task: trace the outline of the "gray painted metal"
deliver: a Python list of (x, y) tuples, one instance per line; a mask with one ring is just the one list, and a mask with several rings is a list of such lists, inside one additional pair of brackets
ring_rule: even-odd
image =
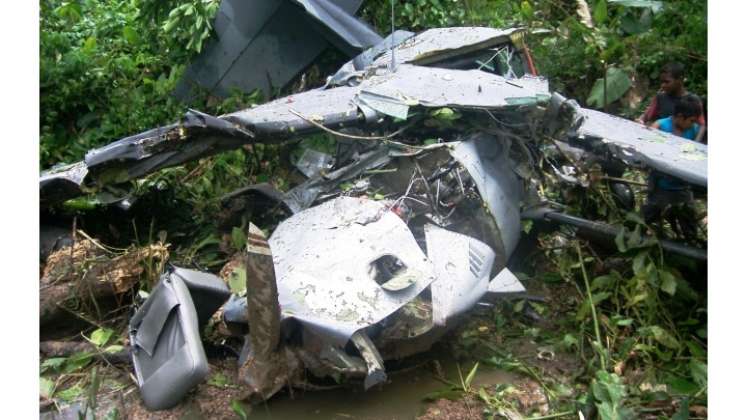
[(450, 231), (429, 224), (424, 227), (428, 257), (433, 264), (437, 279), (431, 284), (433, 320), (434, 325), (444, 327), (449, 319), (465, 312), (472, 307), (487, 291), (495, 253), (489, 246), (471, 237)]
[(615, 156), (629, 163), (639, 163), (699, 186), (707, 186), (707, 168), (708, 146), (651, 128), (646, 127), (638, 123), (597, 111), (582, 108), (578, 111), (583, 117), (583, 122), (578, 131), (578, 135), (603, 139), (609, 146)]
[[(394, 50), (396, 64), (407, 63), (425, 65), (488, 48), (510, 41), (510, 36), (515, 33), (523, 31), (519, 28), (498, 29), (483, 27), (451, 27), (449, 28), (436, 28), (427, 30), (400, 43)], [(388, 66), (391, 60), (391, 50), (384, 50), (371, 64), (376, 67)]]
[(386, 72), (372, 76), (361, 82), (356, 99), (357, 104), (363, 103), (385, 114), (391, 111), (389, 107), (376, 108), (375, 104), (380, 103), (383, 99), (406, 106), (446, 107), (496, 109), (546, 100), (550, 98), (547, 80), (528, 76), (518, 79), (508, 80), (501, 76), (477, 70), (461, 70), (434, 68), (402, 64), (395, 73)]
[(331, 38), (337, 45), (346, 46), (346, 51), (353, 55), (381, 40), (370, 28), (349, 15), (358, 9), (363, 0), (253, 0), (223, 0), (214, 23), (217, 39), (207, 45), (186, 70), (185, 75), (177, 89), (177, 96), (184, 99), (191, 96), (190, 90), (196, 85), (216, 95), (226, 96), (234, 89), (246, 92), (259, 88), (268, 96), (273, 93), (273, 89), (283, 87), (314, 60), (330, 44), (326, 38)]
[(514, 293), (521, 293), (526, 292), (526, 290), (517, 277), (507, 268), (503, 268), (490, 282), (488, 288), (488, 292), (497, 294)]
[(467, 140), (457, 144), (451, 153), (467, 170), (475, 182), (481, 196), (486, 203), (500, 231), (501, 239), (504, 249), (496, 251), (500, 261), (506, 261), (508, 256), (512, 254), (519, 240), (521, 227), (519, 205), (523, 197), (523, 186), (520, 179), (513, 170), (513, 166), (508, 156), (508, 147), (506, 143), (487, 134), (476, 134)]
[[(423, 291), (436, 278), (433, 268), (417, 244), (407, 225), (381, 202), (348, 197), (340, 197), (296, 214), (279, 225), (270, 239), (277, 279), (279, 299), (283, 318), (296, 318), (307, 328), (339, 345), (344, 345), (356, 331), (374, 324), (396, 311)], [(395, 292), (387, 291), (378, 284), (371, 274), (371, 263), (385, 255), (394, 256), (404, 263), (408, 274), (416, 280), (411, 286)]]

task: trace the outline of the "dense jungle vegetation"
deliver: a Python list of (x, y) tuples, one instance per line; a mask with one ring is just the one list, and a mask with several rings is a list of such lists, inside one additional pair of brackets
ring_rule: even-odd
[[(607, 210), (599, 213), (609, 221), (624, 222), (631, 236), (617, 240), (617, 251), (601, 256), (585, 243), (570, 236), (538, 233), (540, 259), (527, 267), (521, 278), (560, 298), (543, 303), (522, 300), (506, 304), (462, 334), (464, 353), (487, 354), (480, 362), (517, 372), (539, 382), (550, 401), (550, 413), (578, 418), (577, 411), (594, 412), (603, 419), (702, 417), (707, 403), (707, 318), (705, 282), (692, 262), (666, 257), (657, 242), (640, 239), (646, 227), (638, 215), (613, 208), (606, 191), (592, 191), (589, 196)], [(180, 103), (171, 94), (192, 57), (203, 49), (213, 35), (212, 21), (219, 7), (220, 0), (40, 0), (40, 132), (39, 159), (42, 169), (81, 159), (89, 149), (178, 119), (188, 107), (216, 115), (270, 100), (257, 93), (237, 93), (224, 100), (204, 94), (189, 104)], [(551, 88), (590, 107), (603, 108), (630, 119), (639, 115), (658, 88), (659, 68), (670, 60), (687, 65), (687, 89), (707, 99), (707, 9), (703, 0), (654, 1), (644, 0), (399, 0), (394, 2), (394, 27), (414, 31), (446, 26), (527, 27), (532, 33), (526, 38), (539, 72), (550, 79)], [(186, 223), (194, 229), (169, 236), (171, 242), (181, 244), (172, 254), (215, 270), (228, 259), (220, 237), (214, 233), (215, 197), (252, 182), (271, 181), (280, 189), (287, 187), (287, 170), (278, 162), (287, 158), (279, 148), (259, 145), (162, 171), (132, 184), (134, 191), (173, 190), (168, 196), (155, 199), (159, 204), (173, 199), (185, 204), (171, 223)], [(576, 355), (582, 362), (577, 372), (563, 378), (554, 377), (495, 343), (495, 337), (523, 337), (558, 351)], [(488, 416), (505, 416), (514, 409), (505, 387), (473, 388), (467, 379), (449, 390), (481, 400)], [(46, 378), (51, 371), (78, 372), (88, 368), (90, 357), (84, 364), (68, 359), (42, 365), (42, 395), (71, 400), (85, 392), (82, 384), (66, 395)], [(391, 13), (389, 0), (365, 0), (359, 15), (384, 35), (390, 31)], [(166, 222), (148, 220), (131, 223), (138, 246), (165, 240)], [(555, 320), (555, 329), (546, 330), (521, 320), (526, 308)], [(68, 203), (67, 212), (91, 211), (91, 201)], [(332, 52), (323, 58), (332, 70), (347, 59)], [(236, 228), (228, 246), (241, 249), (246, 240)], [(101, 345), (118, 342), (107, 327), (93, 332), (106, 336)], [(602, 93), (606, 73), (608, 104), (604, 107)], [(317, 71), (317, 86), (326, 75)]]

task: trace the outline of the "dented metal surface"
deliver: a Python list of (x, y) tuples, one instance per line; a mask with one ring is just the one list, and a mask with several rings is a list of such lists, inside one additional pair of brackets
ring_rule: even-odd
[(699, 186), (707, 186), (707, 146), (700, 143), (644, 126), (638, 123), (597, 111), (582, 108), (579, 112), (583, 117), (583, 123), (578, 131), (578, 135), (587, 138), (598, 138), (608, 145), (616, 156), (624, 161), (636, 164), (641, 164)]
[[(381, 202), (349, 197), (341, 197), (300, 212), (280, 224), (269, 240), (273, 253), (278, 281), (278, 294), (283, 317), (297, 319), (306, 327), (343, 346), (355, 332), (376, 323), (397, 310), (424, 290), (436, 278), (433, 269), (404, 222)], [(376, 279), (375, 260), (392, 255), (405, 264), (403, 275), (415, 280), (406, 287), (395, 291), (385, 289)]]

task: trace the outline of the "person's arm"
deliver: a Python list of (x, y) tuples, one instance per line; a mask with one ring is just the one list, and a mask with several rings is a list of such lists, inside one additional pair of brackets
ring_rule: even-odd
[(638, 121), (639, 123), (648, 125), (655, 120), (656, 115), (658, 111), (657, 96), (654, 97), (644, 113), (639, 117)]
[(703, 141), (703, 139), (706, 129), (705, 125), (700, 125), (699, 130), (694, 140), (697, 142), (702, 143)]
[(660, 122), (658, 121), (656, 121), (649, 125), (649, 127), (656, 129), (660, 129)]

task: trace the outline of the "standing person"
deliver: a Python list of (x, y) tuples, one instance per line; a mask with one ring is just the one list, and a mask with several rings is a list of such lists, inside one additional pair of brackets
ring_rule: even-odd
[[(646, 202), (642, 208), (644, 220), (647, 224), (658, 222), (663, 218), (668, 220), (673, 230), (687, 240), (697, 242), (697, 223), (693, 195), (689, 185), (675, 178), (652, 169), (648, 181), (648, 192)], [(696, 122), (702, 114), (701, 103), (695, 96), (686, 95), (674, 105), (673, 115), (653, 122), (652, 127), (690, 140), (696, 139), (701, 127)]]
[(677, 62), (672, 62), (664, 66), (660, 73), (661, 89), (649, 105), (644, 114), (640, 117), (638, 121), (646, 125), (650, 125), (659, 120), (673, 115), (674, 111), (675, 105), (680, 102), (683, 98), (690, 97), (694, 98), (697, 102), (701, 111), (697, 122), (699, 126), (699, 130), (693, 140), (701, 142), (705, 132), (705, 122), (702, 111), (702, 104), (699, 98), (695, 95), (688, 92), (684, 86), (684, 65)]

